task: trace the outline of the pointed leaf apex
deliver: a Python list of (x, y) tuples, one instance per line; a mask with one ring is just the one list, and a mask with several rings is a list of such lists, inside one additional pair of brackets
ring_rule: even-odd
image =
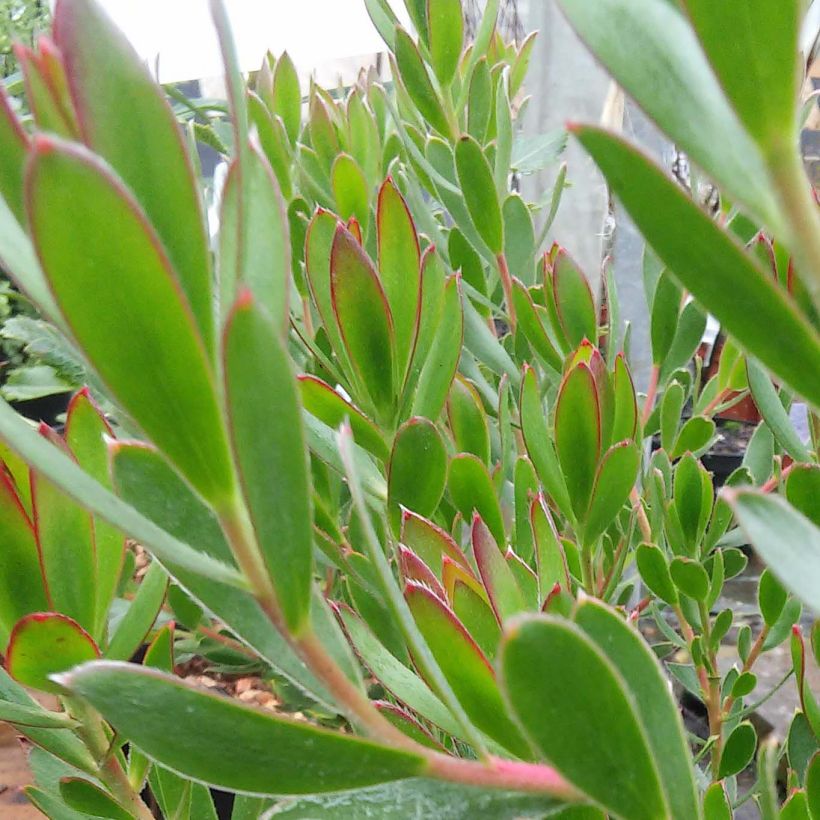
[(803, 637), (802, 630), (799, 624), (792, 625), (792, 632), (793, 636), (801, 640), (801, 642)]
[(582, 130), (582, 125), (576, 121), (572, 120), (567, 120), (565, 123), (565, 129), (570, 133), (576, 134)]
[(254, 302), (253, 292), (249, 287), (243, 286), (240, 290), (235, 301), (234, 310), (242, 310), (250, 308)]

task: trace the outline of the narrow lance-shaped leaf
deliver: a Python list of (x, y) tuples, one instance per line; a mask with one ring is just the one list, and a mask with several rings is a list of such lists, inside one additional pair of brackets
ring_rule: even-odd
[(399, 378), (403, 379), (415, 344), (418, 327), (421, 284), (420, 251), (415, 227), (407, 205), (392, 179), (388, 178), (380, 188), (377, 204), (376, 222), (380, 279), (388, 301), (394, 324), (397, 371)]
[(4, 86), (0, 91), (0, 153), (0, 193), (18, 221), (22, 222), (24, 218), (23, 197), (23, 175), (26, 153), (29, 146), (29, 139), (11, 105)]
[(685, 0), (685, 8), (710, 62), (729, 99), (749, 133), (767, 150), (775, 150), (783, 134), (791, 134), (796, 126), (796, 110), (798, 97), (799, 57), (798, 40), (801, 6), (798, 0), (780, 0), (776, 4), (763, 0), (753, 0), (743, 3), (712, 3), (707, 0)]
[(330, 267), (332, 304), (349, 357), (366, 387), (370, 398), (382, 421), (389, 419), (393, 411), (394, 327), (389, 305), (372, 264), (363, 249), (348, 230), (339, 224), (336, 230), (332, 246)]
[[(109, 469), (108, 450), (103, 437), (114, 434), (100, 410), (94, 403), (88, 391), (83, 389), (73, 397), (68, 407), (65, 435), (66, 441), (80, 466), (108, 489), (112, 487)], [(96, 570), (96, 625), (94, 635), (104, 634), (110, 604), (115, 594), (124, 557), (125, 539), (123, 533), (104, 520), (96, 518), (94, 522), (94, 539)]]
[[(759, 267), (729, 235), (725, 233), (643, 155), (620, 139), (595, 128), (583, 127), (575, 130), (578, 138), (603, 171), (613, 191), (622, 201), (639, 228), (661, 258), (680, 281), (748, 350), (813, 404), (820, 407), (820, 336), (799, 312), (788, 296)], [(778, 335), (770, 333), (772, 327), (778, 327)]]
[(322, 380), (312, 375), (299, 376), (299, 384), (301, 400), (305, 409), (329, 427), (336, 429), (348, 418), (356, 443), (384, 462), (389, 459), (390, 451), (380, 429), (358, 409)]
[(0, 552), (0, 641), (5, 644), (14, 625), (23, 616), (29, 613), (49, 609), (33, 527), (21, 504), (10, 478), (3, 471), (0, 475), (0, 538), (4, 547)]
[(299, 135), (301, 121), (302, 99), (298, 75), (292, 60), (287, 52), (283, 52), (275, 65), (273, 80), (273, 108), (272, 113), (282, 118), (291, 145), (295, 145)]
[(559, 249), (553, 263), (553, 274), (552, 278), (553, 296), (560, 321), (569, 342), (574, 348), (585, 339), (593, 343), (596, 341), (597, 322), (595, 304), (590, 287), (583, 273), (563, 249)]
[(751, 491), (730, 490), (724, 492), (724, 496), (733, 510), (740, 527), (747, 535), (755, 549), (763, 558), (780, 581), (815, 611), (820, 611), (820, 529), (803, 515), (788, 505), (784, 499)]
[[(735, 115), (678, 4), (663, 0), (561, 0), (561, 5), (570, 23), (616, 80), (644, 109), (649, 115), (709, 176), (774, 230), (781, 222), (767, 171), (760, 152)], [(681, 231), (681, 224), (649, 194), (644, 199)]]
[(434, 128), (446, 137), (452, 136), (452, 130), (439, 97), (433, 86), (426, 67), (416, 46), (409, 34), (398, 26), (395, 31), (395, 50), (396, 62), (401, 80), (411, 99), (421, 115)]
[[(286, 353), (273, 325), (246, 291), (235, 304), (226, 329), (224, 343), (225, 386), (231, 435), (241, 482), (257, 541), (285, 620), (292, 631), (298, 632), (306, 626), (309, 609), (312, 568), (312, 523), (307, 453), (296, 381)], [(271, 424), (271, 412), (276, 422)]]
[(505, 708), (491, 667), (486, 658), (451, 610), (431, 592), (419, 584), (409, 583), (405, 591), (405, 596), (416, 623), (450, 684), (463, 706), (466, 713), (478, 728), (519, 756), (530, 757), (530, 752), (518, 729), (514, 726)]
[[(62, 686), (87, 700), (122, 734), (157, 762), (177, 772), (224, 789), (253, 794), (297, 794), (353, 788), (423, 774), (423, 759), (413, 754), (379, 745), (373, 742), (286, 719), (208, 693), (154, 670), (113, 662), (100, 662), (83, 666), (59, 678)], [(176, 731), (168, 732), (169, 725), (174, 725)]]
[(456, 143), (455, 160), (459, 182), (466, 205), (476, 230), (495, 256), (503, 253), (504, 245), (503, 223), (501, 210), (491, 168), (481, 147), (472, 137), (464, 136)]
[(167, 573), (158, 562), (153, 562), (142, 579), (136, 593), (130, 603), (127, 611), (119, 621), (104, 656), (110, 660), (129, 660), (141, 646), (153, 626), (165, 600), (168, 583)]
[[(34, 526), (50, 607), (74, 619), (89, 633), (94, 633), (96, 626), (96, 552), (92, 516), (39, 472), (31, 470), (31, 483)], [(54, 445), (69, 454), (63, 441), (43, 426), (44, 437), (52, 439)]]
[(473, 518), (472, 529), (472, 539), (473, 551), (480, 575), (499, 624), (525, 609), (524, 598), (514, 576), (501, 551), (480, 516), (476, 514)]
[(504, 543), (505, 539), (504, 523), (501, 509), (493, 482), (486, 466), (475, 455), (462, 453), (454, 457), (450, 463), (448, 482), (450, 494), (454, 504), (465, 520), (472, 520), (474, 512), (478, 512), (498, 543)]
[(444, 286), (443, 301), (438, 324), (432, 339), (426, 360), (422, 365), (413, 406), (413, 413), (437, 421), (445, 404), (461, 356), (464, 331), (464, 320), (460, 280), (458, 276), (452, 276)]
[(583, 530), (585, 543), (590, 546), (609, 526), (616, 517), (627, 500), (637, 478), (640, 465), (640, 450), (635, 442), (621, 441), (610, 448), (603, 457), (597, 471)]
[(114, 396), (151, 439), (173, 460), (203, 495), (213, 501), (223, 500), (232, 493), (233, 481), (225, 434), (206, 350), (196, 331), (192, 316), (162, 246), (136, 203), (104, 165), (80, 148), (38, 136), (27, 176), (28, 215), (39, 257), (61, 311), (81, 347)]
[(601, 428), (600, 411), (594, 377), (588, 366), (582, 362), (574, 367), (566, 376), (559, 392), (556, 405), (555, 428), (556, 449), (576, 516), (582, 519), (586, 512), (591, 494), (601, 446)]
[(427, 23), (430, 52), (433, 68), (440, 84), (444, 87), (449, 85), (457, 69), (462, 52), (464, 19), (460, 0), (427, 0)]
[(278, 184), (269, 163), (256, 145), (250, 144), (240, 159), (233, 160), (224, 186), (221, 203), (219, 242), (219, 287), (223, 318), (227, 314), (240, 289), (247, 286), (283, 333), (287, 325), (288, 297), (290, 278), (290, 238), (284, 206)]
[(93, 150), (109, 162), (133, 192), (153, 224), (167, 252), (208, 351), (213, 351), (215, 338), (212, 302), (210, 259), (203, 208), (190, 159), (176, 119), (160, 88), (151, 78), (143, 61), (99, 5), (91, 0), (60, 0), (55, 9), (54, 37), (64, 57), (70, 92), (76, 109), (83, 138)]

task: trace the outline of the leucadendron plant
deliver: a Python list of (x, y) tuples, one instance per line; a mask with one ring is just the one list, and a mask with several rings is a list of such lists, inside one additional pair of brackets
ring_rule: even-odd
[[(229, 113), (173, 95), (174, 110), (123, 37), (91, 0), (57, 0), (53, 34), (23, 61), (32, 122), (25, 127), (0, 95), (0, 259), (72, 357), (84, 363), (91, 387), (72, 401), (64, 436), (33, 428), (0, 401), (3, 477), (0, 628), (8, 642), (0, 685), (0, 715), (33, 743), (31, 800), (49, 817), (149, 818), (212, 818), (216, 812), (207, 785), (236, 793), (232, 817), (508, 817), (727, 818), (752, 799), (766, 818), (820, 818), (820, 708), (808, 682), (820, 651), (820, 630), (801, 631), (802, 606), (820, 612), (818, 215), (797, 154), (798, 3), (684, 4), (692, 22), (668, 0), (564, 0), (567, 15), (603, 62), (725, 195), (715, 218), (620, 138), (592, 127), (572, 127), (650, 242), (644, 275), (652, 328), (652, 376), (646, 396), (636, 394), (612, 272), (600, 300), (565, 249), (543, 246), (565, 183), (564, 167), (541, 203), (514, 193), (519, 176), (558, 160), (560, 136), (521, 140), (522, 84), (533, 41), (507, 45), (495, 30), (499, 4), (490, 0), (474, 42), (465, 45), (461, 0), (406, 2), (416, 35), (404, 31), (382, 0), (366, 5), (390, 52), (391, 83), (365, 73), (342, 95), (311, 86), (306, 105), (291, 60), (268, 55), (249, 84), (239, 71), (223, 5), (211, 3), (226, 67)], [(177, 661), (203, 645), (196, 636), (212, 637), (301, 694), (301, 719), (257, 709), (197, 688), (175, 673)], [(715, 439), (715, 414), (751, 394), (762, 416), (743, 463), (720, 496), (700, 459)], [(759, 743), (751, 716), (770, 693), (757, 683), (756, 663), (789, 640), (793, 664), (783, 680), (799, 706), (786, 739)], [(760, 619), (733, 627), (735, 612), (721, 601), (725, 582), (744, 570), (749, 539), (769, 566), (759, 580)], [(193, 152), (198, 139), (222, 151), (229, 168), (210, 232)], [(698, 352), (708, 310), (730, 335), (717, 374), (704, 381)], [(686, 731), (675, 697), (684, 690), (706, 706), (707, 731)], [(135, 591), (123, 534), (151, 553), (153, 563)], [(809, 442), (798, 435), (787, 410), (797, 399), (808, 404)], [(24, 687), (56, 697), (46, 709)], [(183, 631), (168, 622), (168, 606), (186, 621)], [(169, 575), (177, 598), (163, 605)]]

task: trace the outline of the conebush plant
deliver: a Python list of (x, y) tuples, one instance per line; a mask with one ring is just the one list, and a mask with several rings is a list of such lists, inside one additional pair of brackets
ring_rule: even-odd
[[(249, 84), (239, 71), (224, 7), (210, 3), (225, 63), (229, 105), (188, 101), (172, 88), (174, 107), (94, 0), (56, 0), (53, 33), (23, 60), (31, 122), (24, 125), (0, 93), (0, 259), (88, 385), (71, 400), (64, 432), (32, 427), (0, 400), (0, 631), (7, 647), (0, 679), (0, 715), (33, 743), (30, 800), (49, 817), (151, 818), (214, 818), (210, 786), (236, 794), (232, 817), (499, 817), (727, 818), (752, 799), (764, 818), (820, 818), (820, 706), (809, 682), (820, 655), (820, 611), (820, 218), (798, 154), (801, 3), (640, 0), (561, 0), (565, 15), (607, 69), (722, 193), (713, 215), (622, 137), (588, 125), (570, 126), (648, 241), (644, 274), (651, 325), (653, 374), (646, 395), (636, 393), (613, 275), (606, 269), (601, 296), (563, 247), (543, 247), (566, 182), (562, 134), (522, 139), (523, 83), (534, 40), (506, 44), (496, 31), (498, 0), (490, 0), (473, 43), (465, 44), (461, 0), (406, 2), (416, 35), (403, 30), (384, 0), (365, 1), (389, 52), (391, 82), (365, 72), (342, 94), (311, 86), (305, 101), (290, 57), (268, 55)], [(197, 653), (223, 668), (252, 667), (286, 693), (280, 711), (264, 711), (195, 687), (176, 671)], [(720, 493), (701, 460), (716, 438), (715, 414), (750, 395), (762, 415), (743, 462)], [(752, 716), (771, 693), (757, 682), (759, 659), (788, 643), (792, 664), (783, 681), (798, 707), (786, 738), (759, 739)], [(744, 624), (722, 596), (726, 582), (744, 570), (748, 542), (767, 563), (758, 585), (759, 618)], [(196, 142), (216, 147), (228, 162), (224, 186), (209, 203), (219, 219), (208, 226)], [(704, 379), (699, 351), (708, 311), (729, 336), (716, 374)], [(555, 187), (534, 203), (517, 193), (519, 176), (547, 167), (554, 169)], [(676, 698), (682, 692), (705, 706), (706, 731), (686, 730)], [(810, 438), (801, 437), (788, 412), (796, 401), (806, 405)], [(128, 536), (152, 556), (137, 584)], [(57, 707), (45, 709), (29, 691), (55, 695)]]

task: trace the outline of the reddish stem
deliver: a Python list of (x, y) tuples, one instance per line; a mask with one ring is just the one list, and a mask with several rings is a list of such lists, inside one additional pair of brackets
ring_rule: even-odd
[(511, 327), (514, 332), (516, 325), (516, 317), (512, 294), (512, 280), (506, 258), (503, 252), (496, 256), (503, 291)]
[(545, 765), (506, 760), (494, 757), (489, 758), (488, 764), (437, 754), (430, 757), (430, 767), (425, 774), (429, 776), (444, 780), (472, 785), (518, 791), (550, 794), (561, 799), (575, 802), (582, 798), (581, 794), (554, 769)]
[(646, 425), (653, 410), (657, 393), (660, 373), (660, 365), (653, 365), (650, 377), (650, 381), (648, 387), (641, 418), (641, 423), (642, 427)]

